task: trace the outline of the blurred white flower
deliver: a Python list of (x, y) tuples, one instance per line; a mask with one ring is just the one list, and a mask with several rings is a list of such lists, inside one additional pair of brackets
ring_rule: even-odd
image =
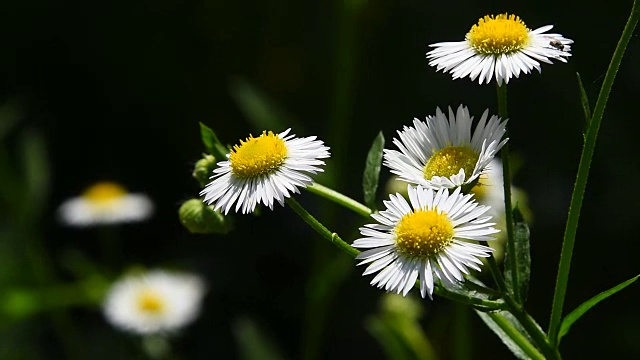
[(136, 194), (128, 193), (124, 187), (118, 184), (111, 182), (99, 182), (86, 189), (81, 196), (72, 198), (65, 201), (61, 204), (58, 210), (58, 214), (60, 221), (66, 225), (73, 226), (85, 226), (102, 225), (142, 221), (148, 218), (152, 215), (154, 208), (153, 204), (149, 198), (143, 194)]
[(139, 334), (151, 334), (173, 332), (192, 322), (199, 314), (203, 297), (205, 293), (205, 284), (201, 278), (192, 274), (168, 272), (161, 270), (156, 270), (142, 274), (130, 275), (114, 283), (108, 293), (103, 305), (105, 317), (113, 326), (122, 330)]

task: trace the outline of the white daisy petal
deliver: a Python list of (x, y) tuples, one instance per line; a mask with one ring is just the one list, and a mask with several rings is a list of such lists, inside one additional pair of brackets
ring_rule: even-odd
[(104, 315), (112, 325), (122, 330), (138, 334), (160, 334), (175, 331), (194, 321), (197, 317), (201, 307), (201, 302), (206, 290), (205, 285), (201, 278), (193, 274), (168, 272), (161, 270), (154, 270), (146, 273), (130, 275), (114, 283), (106, 296), (103, 306)]
[(82, 227), (104, 225), (112, 225), (123, 223), (139, 222), (147, 219), (153, 214), (154, 206), (151, 200), (146, 195), (142, 194), (128, 193), (125, 188), (116, 183), (110, 182), (99, 182), (86, 189), (81, 196), (75, 197), (64, 201), (60, 206), (57, 213), (59, 220), (64, 224), (69, 226)]
[(324, 161), (318, 160), (330, 157), (329, 148), (314, 136), (303, 138), (296, 138), (288, 129), (279, 134), (264, 131), (258, 138), (251, 136), (234, 147), (233, 151), (227, 155), (228, 161), (219, 162), (213, 173), (212, 180), (200, 193), (206, 203), (220, 209), (226, 214), (235, 206), (235, 212), (240, 212), (244, 214), (253, 212), (259, 203), (272, 209), (275, 203), (283, 205), (286, 198), (290, 197), (292, 193), (299, 193), (299, 187), (305, 187), (312, 184), (314, 180), (306, 174), (314, 174), (324, 171), (317, 166), (324, 165)]
[(433, 49), (426, 53), (426, 57), (430, 66), (435, 66), (437, 71), (450, 72), (453, 79), (468, 77), (473, 81), (477, 78), (479, 83), (489, 83), (494, 76), (499, 85), (506, 83), (513, 77), (519, 77), (520, 73), (529, 74), (533, 68), (541, 72), (541, 68), (538, 61), (551, 64), (554, 59), (565, 63), (570, 55), (572, 40), (565, 38), (559, 34), (547, 33), (553, 26), (549, 25), (533, 30), (528, 29), (522, 20), (514, 15), (500, 14), (495, 16), (486, 16), (478, 21), (466, 35), (464, 41), (456, 42), (442, 42), (429, 45)]
[[(503, 138), (506, 131), (506, 121), (501, 121), (496, 115), (487, 120), (489, 111), (485, 111), (472, 133), (472, 118), (467, 108), (461, 105), (455, 112), (449, 107), (447, 116), (437, 107), (435, 116), (428, 116), (425, 122), (415, 119), (412, 127), (405, 126), (402, 131), (398, 131), (399, 138), (394, 138), (393, 142), (399, 150), (384, 150), (384, 164), (403, 181), (433, 189), (456, 188), (474, 182), (482, 173), (491, 160), (508, 140)], [(405, 211), (407, 203), (404, 201), (393, 208), (398, 209), (401, 205)], [(414, 195), (409, 196), (412, 206), (417, 199)]]
[[(477, 204), (471, 195), (465, 195), (458, 189), (451, 192), (447, 189), (434, 190), (430, 188), (409, 185), (408, 192), (410, 199), (408, 203), (400, 194), (390, 194), (389, 199), (383, 202), (387, 208), (379, 212), (375, 219), (383, 220), (386, 224), (370, 224), (359, 228), (363, 237), (354, 241), (353, 246), (368, 249), (357, 256), (358, 265), (369, 264), (362, 275), (376, 274), (370, 284), (386, 291), (406, 295), (419, 279), (421, 297), (431, 298), (434, 290), (434, 277), (438, 278), (444, 285), (464, 281), (466, 276), (471, 270), (480, 271), (481, 258), (491, 255), (492, 248), (474, 243), (480, 240), (489, 240), (497, 230), (492, 227), (491, 217), (482, 215), (488, 210), (485, 206)], [(454, 212), (455, 216), (449, 216), (448, 211)], [(389, 224), (392, 215), (394, 220)]]

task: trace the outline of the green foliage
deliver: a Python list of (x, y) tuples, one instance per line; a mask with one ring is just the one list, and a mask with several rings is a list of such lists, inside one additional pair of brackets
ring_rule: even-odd
[(514, 355), (517, 359), (529, 359), (534, 358), (543, 359), (543, 357), (539, 352), (532, 344), (532, 340), (526, 331), (513, 315), (506, 311), (490, 312), (488, 313), (475, 310), (477, 314), (483, 321), (500, 339), (505, 345)]
[(588, 131), (591, 119), (591, 112), (588, 98), (581, 79), (580, 74), (576, 71), (576, 75), (579, 88), (581, 104), (584, 113), (585, 121), (584, 134), (586, 135), (587, 131)]
[(259, 327), (251, 318), (243, 317), (234, 321), (233, 328), (233, 332), (238, 345), (239, 355), (239, 360), (282, 360), (286, 359), (278, 348), (273, 340), (268, 337), (264, 330)]
[(595, 305), (630, 285), (638, 279), (640, 275), (638, 275), (622, 283), (591, 298), (583, 303), (570, 313), (563, 319), (558, 336), (558, 343), (561, 341), (562, 337), (568, 333), (572, 325), (576, 321)]
[(381, 166), (385, 141), (383, 134), (380, 131), (374, 140), (368, 153), (365, 165), (365, 168), (363, 176), (363, 185), (364, 199), (365, 203), (370, 209), (375, 210), (376, 208), (376, 192), (378, 187), (379, 177)]
[(293, 119), (293, 117), (281, 109), (265, 94), (250, 83), (242, 79), (236, 79), (230, 82), (230, 93), (255, 130), (260, 131), (264, 130), (281, 131), (290, 127), (299, 131), (303, 129), (303, 126)]
[[(516, 205), (513, 210), (515, 248), (516, 254), (515, 254), (517, 266), (519, 286), (515, 287), (513, 286), (512, 281), (511, 270), (507, 267), (505, 270), (505, 281), (508, 289), (511, 291), (515, 288), (519, 289), (520, 293), (519, 295), (523, 302), (527, 299), (530, 276), (530, 267), (531, 263), (530, 250), (530, 232), (528, 227), (518, 206)], [(509, 263), (509, 258), (513, 255), (509, 253), (508, 246), (505, 255), (505, 263)]]
[(223, 161), (227, 159), (226, 155), (228, 152), (227, 148), (219, 141), (216, 135), (212, 129), (200, 122), (200, 129), (201, 139), (203, 144), (208, 152), (215, 157), (215, 159), (219, 161)]
[(409, 360), (433, 360), (438, 359), (431, 343), (421, 327), (420, 320), (422, 313), (421, 303), (409, 296), (405, 298), (398, 294), (388, 293), (382, 296), (379, 312), (366, 319), (365, 326), (371, 335), (375, 337), (382, 347), (386, 354), (388, 359)]

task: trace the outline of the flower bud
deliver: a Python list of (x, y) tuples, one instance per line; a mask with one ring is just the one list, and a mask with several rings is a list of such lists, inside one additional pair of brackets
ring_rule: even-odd
[(200, 184), (203, 187), (208, 183), (213, 171), (216, 167), (217, 161), (214, 156), (210, 155), (204, 155), (204, 157), (196, 162), (192, 175)]
[(183, 203), (179, 210), (180, 223), (192, 233), (205, 234), (217, 233), (215, 234), (225, 234), (232, 230), (233, 226), (231, 222), (231, 218), (222, 214), (218, 211), (213, 210), (213, 208), (204, 204), (200, 199), (190, 199)]

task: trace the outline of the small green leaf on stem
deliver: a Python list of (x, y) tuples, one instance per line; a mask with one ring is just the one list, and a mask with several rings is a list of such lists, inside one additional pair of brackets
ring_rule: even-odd
[(603, 300), (620, 291), (634, 282), (640, 277), (640, 275), (638, 275), (620, 284), (593, 297), (580, 305), (563, 319), (558, 336), (558, 343), (561, 341), (562, 337), (568, 333), (572, 324), (594, 306)]
[(500, 339), (511, 352), (519, 359), (544, 359), (544, 357), (534, 345), (522, 327), (512, 315), (505, 311), (493, 312), (487, 313), (476, 310), (476, 313), (483, 321)]
[(580, 75), (577, 71), (576, 73), (580, 94), (581, 103), (585, 118), (585, 122), (584, 135), (588, 132), (590, 124), (591, 118), (591, 112), (588, 98), (581, 79)]
[[(519, 287), (513, 287), (511, 281), (512, 277), (510, 273), (512, 271), (507, 267), (505, 270), (505, 276), (506, 284), (509, 290), (516, 288), (518, 288), (520, 292), (520, 298), (524, 304), (527, 297), (529, 284), (531, 259), (530, 254), (530, 232), (526, 223), (518, 206), (516, 205), (513, 210), (513, 229), (515, 244), (515, 255), (518, 259), (517, 264), (518, 277), (519, 283)], [(513, 255), (507, 250), (505, 257), (505, 262), (508, 262), (508, 258)]]
[(209, 154), (213, 155), (217, 161), (222, 161), (226, 160), (226, 155), (228, 152), (227, 148), (219, 141), (216, 135), (212, 129), (200, 122), (200, 130), (201, 138), (202, 142)]
[(363, 185), (364, 199), (365, 203), (369, 208), (374, 209), (376, 208), (376, 193), (378, 185), (385, 140), (382, 132), (379, 132), (374, 141), (368, 153), (363, 176)]

